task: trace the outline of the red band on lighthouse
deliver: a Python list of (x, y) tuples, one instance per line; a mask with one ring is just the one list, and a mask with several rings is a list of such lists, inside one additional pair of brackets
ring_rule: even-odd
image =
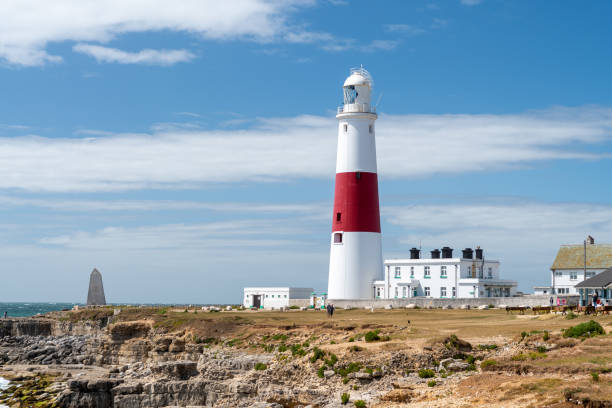
[(345, 172), (336, 174), (335, 195), (332, 231), (357, 232), (381, 232), (380, 223), (377, 174), (368, 172)]

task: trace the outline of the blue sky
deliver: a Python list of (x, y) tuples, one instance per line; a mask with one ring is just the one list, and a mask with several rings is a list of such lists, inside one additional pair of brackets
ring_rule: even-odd
[(102, 272), (109, 302), (239, 302), (243, 285), (289, 285), (326, 289), (336, 140), (335, 109), (341, 99), (341, 85), (350, 67), (362, 64), (373, 74), (378, 105), (377, 139), (384, 257), (401, 257), (420, 242), (426, 251), (448, 245), (456, 249), (481, 245), (488, 257), (501, 260), (503, 277), (518, 280), (521, 291), (549, 282), (549, 269), (559, 244), (579, 243), (590, 233), (599, 242), (612, 242), (612, 194), (608, 186), (612, 155), (611, 29), (607, 17), (612, 11), (610, 2), (542, 1), (449, 0), (445, 1), (231, 1), (140, 1), (5, 0), (0, 7), (0, 245), (1, 272), (0, 301), (84, 301), (89, 273), (95, 266)]

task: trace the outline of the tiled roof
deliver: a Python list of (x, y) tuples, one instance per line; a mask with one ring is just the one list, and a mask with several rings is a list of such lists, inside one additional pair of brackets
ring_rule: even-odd
[(603, 288), (609, 286), (612, 282), (612, 267), (574, 286), (577, 288)]
[[(559, 250), (551, 268), (552, 269), (580, 269), (584, 267), (584, 245), (562, 245)], [(586, 248), (587, 258), (587, 269), (606, 269), (612, 267), (612, 244), (587, 244)]]

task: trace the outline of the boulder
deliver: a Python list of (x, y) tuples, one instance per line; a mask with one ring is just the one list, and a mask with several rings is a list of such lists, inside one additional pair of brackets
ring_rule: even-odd
[(418, 306), (415, 304), (408, 304), (406, 307), (406, 309), (414, 309)]
[(480, 310), (484, 310), (489, 309), (489, 306), (487, 305), (481, 305), (477, 308)]

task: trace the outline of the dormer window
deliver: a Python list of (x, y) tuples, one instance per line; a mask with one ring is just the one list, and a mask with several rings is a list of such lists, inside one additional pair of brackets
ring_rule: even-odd
[(333, 243), (336, 244), (342, 244), (343, 240), (341, 239), (343, 238), (342, 236), (343, 234), (338, 232), (333, 234)]

